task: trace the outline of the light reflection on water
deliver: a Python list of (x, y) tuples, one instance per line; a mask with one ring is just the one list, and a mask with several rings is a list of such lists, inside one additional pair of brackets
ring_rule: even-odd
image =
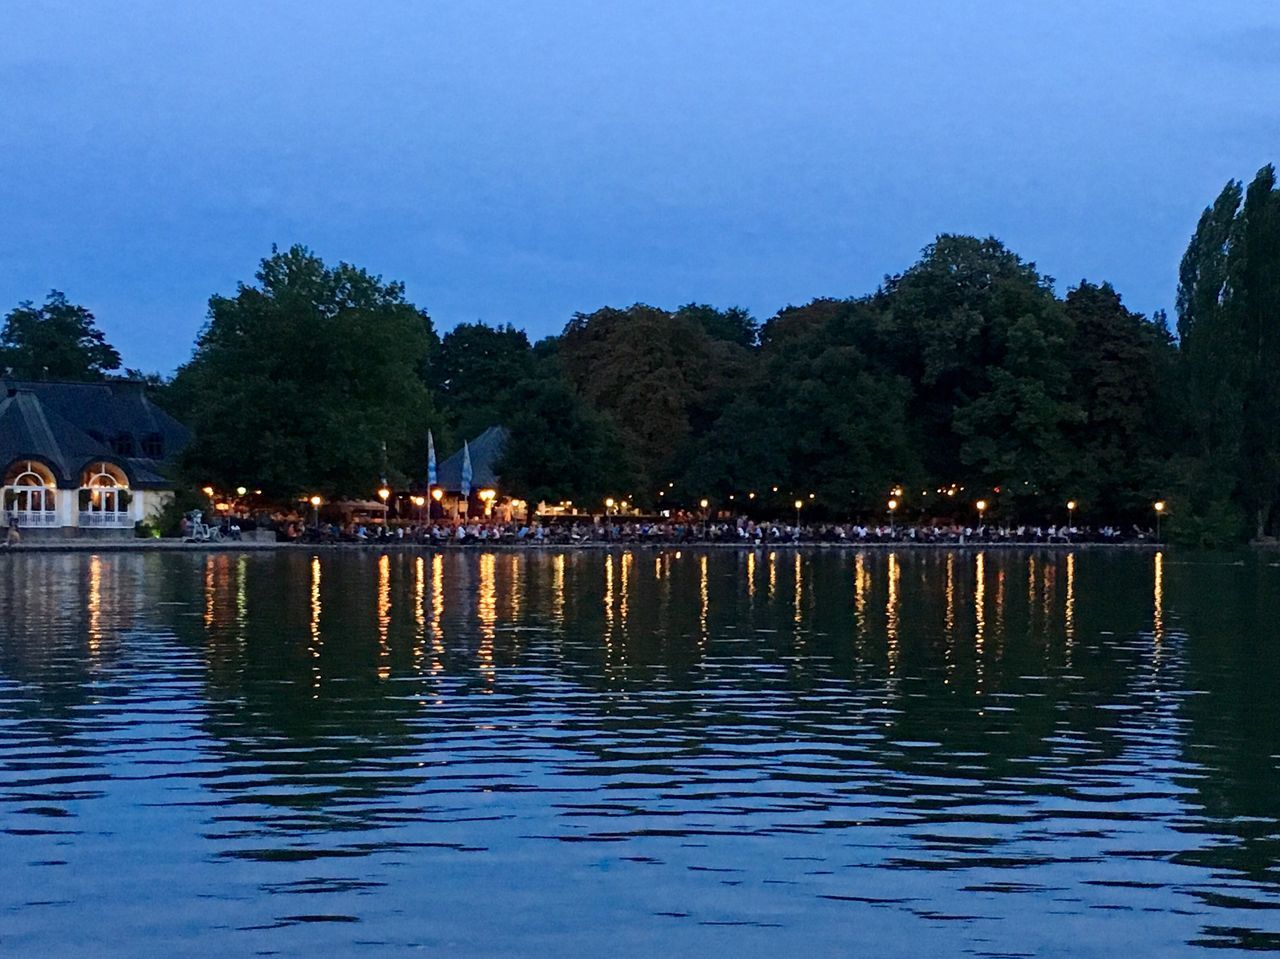
[(1213, 948), (1280, 949), (1280, 706), (1274, 613), (1280, 570), (1266, 563), (1141, 552), (911, 551), (689, 551), (9, 555), (0, 576), (0, 953), (18, 955), (398, 954), (429, 950), (455, 955), (854, 954), (1177, 955)]

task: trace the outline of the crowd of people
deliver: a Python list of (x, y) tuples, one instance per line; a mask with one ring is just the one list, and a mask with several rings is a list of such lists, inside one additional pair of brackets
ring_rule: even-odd
[(412, 543), (437, 546), (490, 544), (533, 545), (639, 544), (694, 544), (783, 545), (800, 543), (838, 545), (883, 544), (922, 545), (1006, 544), (1137, 543), (1154, 541), (1156, 531), (1138, 526), (1030, 525), (979, 524), (867, 525), (856, 523), (812, 523), (758, 522), (747, 518), (707, 521), (692, 517), (656, 520), (602, 518), (500, 523), (481, 519), (397, 524), (355, 520), (346, 524), (289, 522), (277, 527), (280, 540), (310, 543)]

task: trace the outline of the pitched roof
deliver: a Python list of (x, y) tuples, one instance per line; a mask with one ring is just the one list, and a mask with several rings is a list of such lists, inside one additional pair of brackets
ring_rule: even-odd
[[(500, 479), (496, 472), (496, 467), (504, 451), (510, 432), (502, 426), (492, 426), (468, 442), (472, 466), (471, 490), (499, 486)], [(437, 471), (438, 485), (449, 492), (460, 492), (464, 452), (461, 448), (440, 464)]]
[[(0, 399), (0, 467), (24, 458), (43, 460), (56, 472), (59, 486), (79, 486), (82, 467), (96, 459), (114, 461), (125, 469), (131, 484), (140, 488), (169, 486), (162, 473), (164, 462), (178, 454), (189, 440), (189, 433), (180, 423), (150, 402), (140, 384), (125, 382), (81, 383), (5, 381), (4, 395)], [(164, 455), (163, 461), (142, 455), (124, 456), (114, 453), (109, 440), (128, 434), (136, 453), (140, 451), (144, 438), (159, 437)]]

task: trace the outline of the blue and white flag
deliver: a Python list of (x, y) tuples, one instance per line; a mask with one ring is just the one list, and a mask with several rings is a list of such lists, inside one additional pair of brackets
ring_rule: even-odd
[(469, 497), (473, 475), (473, 471), (468, 442), (464, 440), (464, 454), (461, 472), (461, 494), (464, 500)]
[(432, 487), (436, 486), (438, 481), (436, 456), (432, 431), (429, 428), (428, 435), (427, 468), (427, 478), (428, 486)]

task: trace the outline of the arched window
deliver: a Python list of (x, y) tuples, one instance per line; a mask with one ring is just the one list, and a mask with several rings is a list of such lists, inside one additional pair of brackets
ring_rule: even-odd
[(80, 495), (80, 509), (83, 517), (111, 520), (126, 517), (130, 500), (127, 478), (121, 469), (113, 464), (104, 461), (90, 464), (82, 475)]
[(6, 515), (12, 514), (20, 525), (56, 525), (56, 481), (51, 471), (43, 464), (36, 461), (18, 461), (11, 465), (5, 475), (4, 498), (4, 508)]

